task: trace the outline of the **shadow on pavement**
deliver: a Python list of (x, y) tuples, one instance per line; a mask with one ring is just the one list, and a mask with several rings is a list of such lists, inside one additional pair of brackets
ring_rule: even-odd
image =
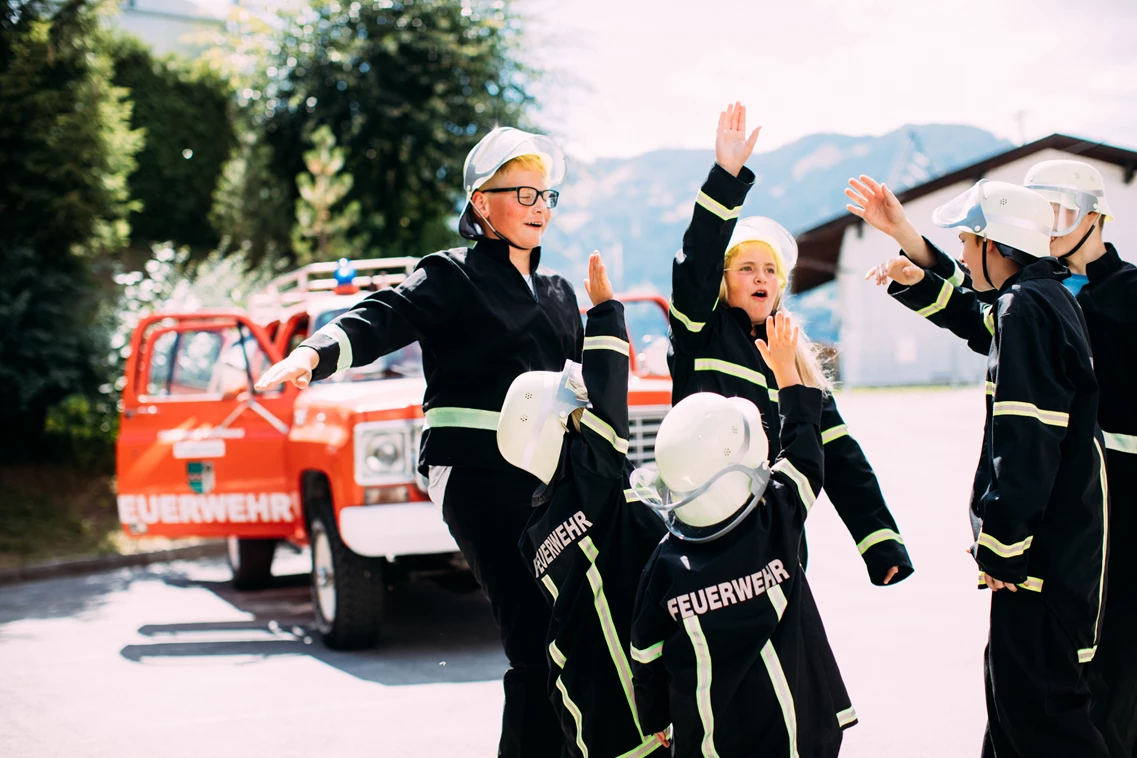
[(67, 618), (98, 609), (105, 601), (107, 596), (125, 590), (137, 576), (150, 573), (149, 567), (143, 567), (76, 577), (57, 578), (10, 585), (0, 587), (0, 640), (5, 636), (5, 625), (27, 619), (48, 619)]
[(243, 592), (234, 589), (229, 581), (203, 581), (181, 573), (161, 577), (169, 587), (207, 589), (239, 610), (252, 615), (250, 620), (178, 624), (144, 625), (137, 631), (154, 642), (128, 645), (120, 651), (125, 659), (143, 664), (161, 659), (187, 659), (217, 656), (251, 656), (259, 658), (287, 655), (309, 656), (361, 679), (391, 686), (438, 683), (458, 683), (499, 680), (508, 666), (486, 600), (480, 592), (459, 593), (444, 589), (428, 581), (400, 583), (389, 588), (384, 622), (377, 645), (373, 649), (345, 652), (326, 648), (315, 630), (307, 574), (275, 576), (271, 585), (264, 590)]

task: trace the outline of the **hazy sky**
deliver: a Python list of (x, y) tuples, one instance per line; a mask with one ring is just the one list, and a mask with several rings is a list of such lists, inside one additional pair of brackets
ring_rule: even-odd
[(1101, 0), (1091, 3), (1055, 0), (783, 0), (515, 0), (515, 7), (525, 15), (530, 49), (527, 55), (550, 73), (537, 91), (545, 107), (535, 116), (542, 127), (560, 137), (576, 157), (628, 156), (663, 147), (711, 147), (718, 110), (729, 100), (743, 99), (754, 122), (764, 126), (758, 149), (771, 149), (809, 133), (883, 134), (906, 123), (967, 123), (1015, 141), (1035, 139), (1058, 130), (1137, 149), (1137, 1)]

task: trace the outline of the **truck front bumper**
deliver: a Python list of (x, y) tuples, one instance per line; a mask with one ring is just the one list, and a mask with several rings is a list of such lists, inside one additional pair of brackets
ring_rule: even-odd
[(370, 557), (382, 557), (392, 561), (399, 556), (458, 552), (458, 548), (442, 518), (441, 509), (430, 501), (374, 505), (347, 506), (339, 511), (339, 530), (344, 543), (355, 553)]

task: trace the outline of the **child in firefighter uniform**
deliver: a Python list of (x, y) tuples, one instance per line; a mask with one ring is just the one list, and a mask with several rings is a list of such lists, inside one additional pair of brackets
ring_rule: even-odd
[[(781, 449), (778, 422), (779, 386), (772, 371), (755, 348), (753, 340), (764, 338), (766, 317), (785, 308), (782, 300), (799, 251), (794, 237), (776, 221), (762, 217), (739, 218), (741, 206), (754, 182), (754, 173), (743, 165), (753, 149), (757, 130), (747, 138), (744, 106), (730, 106), (720, 116), (716, 144), (716, 161), (699, 192), (681, 249), (673, 261), (673, 286), (670, 319), (671, 352), (668, 359), (673, 381), (673, 404), (699, 391), (749, 399), (761, 411), (772, 462)], [(896, 584), (914, 571), (905, 544), (866, 456), (840, 414), (814, 348), (803, 333), (796, 361), (805, 384), (823, 389), (822, 437), (825, 448), (825, 489), (863, 559), (873, 585)]]
[(822, 486), (824, 465), (820, 427), (823, 400), (821, 390), (802, 385), (794, 364), (797, 334), (788, 317), (778, 313), (768, 326), (769, 344), (757, 343), (779, 381), (782, 450), (772, 467), (767, 462), (767, 443), (758, 409), (746, 399), (697, 392), (678, 403), (661, 423), (656, 445), (657, 467), (638, 468), (632, 478), (635, 494), (664, 513), (670, 532), (651, 557), (641, 578), (632, 630), (632, 653), (636, 700), (643, 729), (654, 732), (673, 722), (676, 756), (780, 756), (825, 757), (838, 755), (843, 731), (857, 721), (798, 557), (805, 519)]
[(546, 641), (550, 668), (548, 691), (574, 756), (581, 758), (635, 758), (665, 754), (662, 740), (642, 729), (634, 704), (629, 648), (632, 610), (638, 579), (645, 563), (666, 530), (661, 520), (649, 509), (628, 497), (628, 417), (629, 345), (622, 304), (614, 298), (598, 254), (592, 254), (587, 288), (595, 306), (587, 313), (582, 364), (568, 363), (564, 372), (530, 372), (517, 377), (506, 396), (498, 427), (498, 441), (503, 457), (543, 481), (534, 497), (531, 517), (519, 544), (525, 565), (553, 610)]
[[(849, 209), (900, 242), (906, 255), (890, 261), (880, 273), (894, 280), (888, 290), (899, 302), (967, 341), (974, 351), (988, 354), (986, 416), (982, 455), (974, 480), (970, 511), (976, 540), (971, 549), (980, 569), (980, 585), (992, 588), (990, 632), (985, 661), (988, 721), (983, 751), (986, 757), (1107, 756), (1106, 746), (1091, 717), (1086, 665), (1094, 660), (1102, 637), (1108, 545), (1109, 503), (1103, 441), (1096, 422), (1099, 396), (1086, 322), (1072, 294), (1062, 285), (1068, 270), (1049, 254), (1055, 214), (1046, 198), (1029, 188), (984, 179), (933, 213), (933, 222), (944, 228), (958, 228), (974, 290), (961, 288), (964, 272), (956, 266), (947, 279), (912, 263), (943, 255), (915, 231), (892, 196), (866, 176), (847, 191), (854, 202)], [(993, 292), (987, 305), (976, 292)]]
[[(463, 172), (467, 203), (458, 231), (474, 245), (426, 255), (402, 284), (375, 292), (310, 337), (258, 382), (259, 388), (289, 380), (301, 387), (349, 367), (363, 366), (417, 340), (422, 348), (426, 387), (423, 399), (424, 423), (418, 469), (430, 479), (430, 494), (489, 602), (510, 666), (503, 677), (504, 707), (499, 755), (514, 758), (557, 758), (564, 743), (556, 717), (544, 694), (548, 673), (543, 643), (549, 616), (538, 591), (517, 560), (516, 545), (530, 513), (530, 498), (538, 480), (502, 459), (494, 438), (501, 403), (513, 379), (529, 370), (556, 370), (579, 357), (583, 335), (575, 292), (565, 279), (540, 269), (540, 241), (559, 195), (552, 188), (565, 178), (565, 159), (549, 138), (502, 126), (487, 134), (468, 155)], [(371, 641), (358, 633), (352, 643)]]

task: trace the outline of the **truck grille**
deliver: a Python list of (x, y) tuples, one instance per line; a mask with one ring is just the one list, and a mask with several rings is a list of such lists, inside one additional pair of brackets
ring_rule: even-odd
[(635, 467), (654, 461), (655, 441), (660, 424), (670, 407), (666, 405), (655, 406), (633, 406), (629, 408), (629, 444), (628, 459)]

